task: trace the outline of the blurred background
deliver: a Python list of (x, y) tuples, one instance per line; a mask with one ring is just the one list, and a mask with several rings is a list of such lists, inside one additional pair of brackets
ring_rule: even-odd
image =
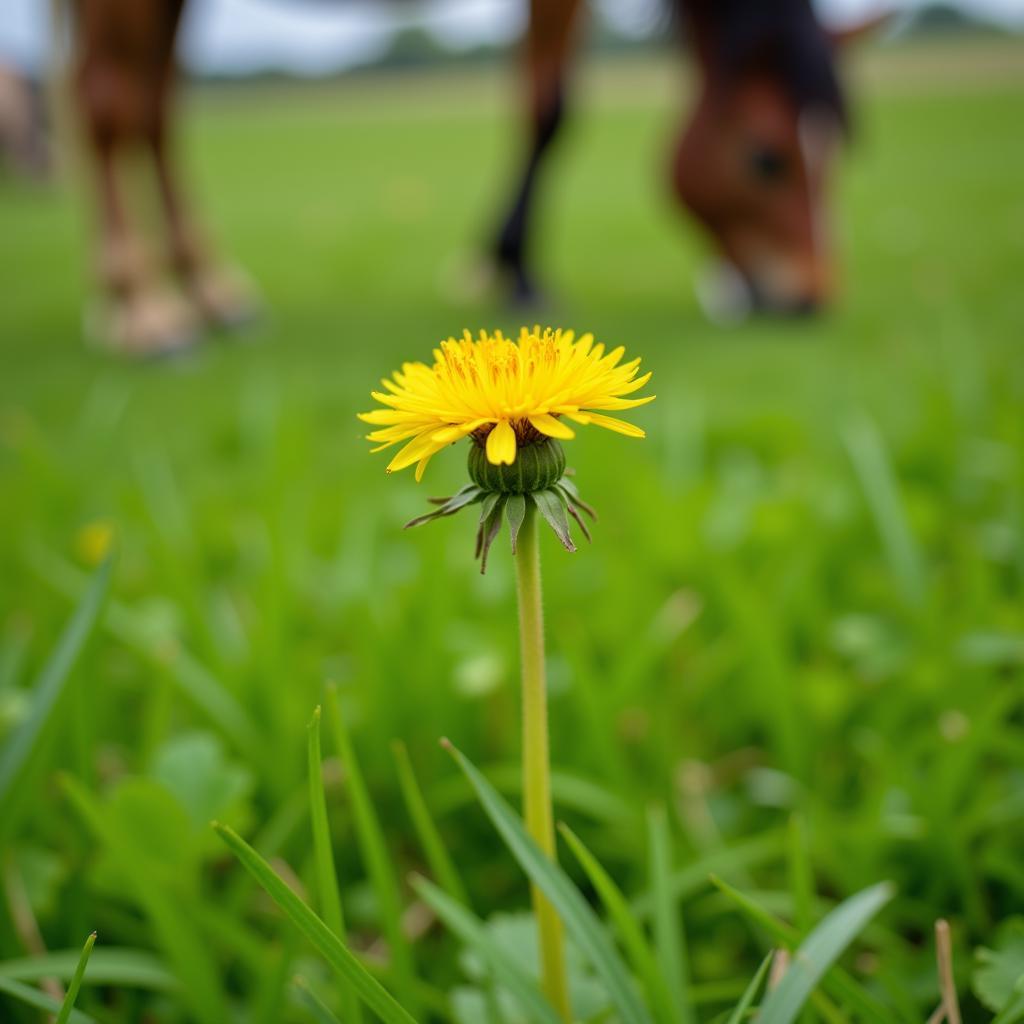
[[(304, 1020), (287, 982), (301, 968), (336, 1000), (330, 981), (209, 834), (210, 817), (225, 819), (308, 884), (312, 853), (305, 807), (305, 728), (326, 679), (337, 680), (363, 769), (401, 875), (423, 861), (397, 782), (390, 742), (400, 738), (480, 914), (526, 909), (525, 883), (436, 742), (446, 734), (515, 797), (518, 690), (511, 565), (497, 546), (483, 578), (471, 558), (472, 523), (456, 517), (409, 535), (400, 525), (464, 481), (461, 449), (433, 461), (421, 486), (368, 453), (357, 419), (379, 378), (463, 327), (516, 329), (524, 316), (478, 285), (473, 267), (492, 234), (521, 155), (514, 52), (525, 14), (512, 0), (448, 0), (404, 6), (193, 0), (183, 30), (182, 152), (190, 186), (219, 243), (258, 283), (267, 313), (242, 339), (216, 338), (182, 361), (138, 365), (92, 351), (81, 340), (91, 294), (91, 218), (71, 137), (45, 101), (52, 52), (49, 6), (34, 0), (3, 0), (0, 62), (28, 85), (28, 135), (11, 137), (0, 178), (0, 917), (0, 977), (37, 984), (42, 953), (76, 949), (94, 927), (102, 945), (133, 951), (149, 971), (88, 987), (80, 1006), (107, 1021)], [(744, 988), (765, 943), (705, 882), (716, 871), (789, 920), (811, 920), (861, 887), (888, 877), (900, 892), (850, 965), (909, 1020), (923, 1020), (937, 1000), (930, 931), (937, 916), (951, 919), (967, 1020), (991, 1020), (973, 950), (1018, 944), (1024, 905), (1024, 49), (1021, 3), (910, 4), (843, 63), (858, 128), (839, 165), (834, 207), (843, 283), (837, 304), (821, 317), (715, 326), (702, 315), (693, 289), (707, 246), (668, 195), (668, 149), (692, 95), (692, 71), (656, 2), (592, 3), (572, 95), (572, 116), (543, 195), (538, 253), (548, 304), (525, 317), (588, 331), (645, 359), (659, 400), (637, 413), (646, 441), (583, 435), (568, 448), (583, 493), (601, 512), (593, 544), (572, 555), (544, 542), (557, 807), (632, 897), (648, 887), (644, 807), (669, 808), (698, 1020), (712, 1020)], [(13, 754), (64, 626), (108, 549), (116, 549), (111, 595), (98, 625), (24, 756)], [(329, 801), (343, 895), (358, 949), (379, 959), (380, 917), (354, 838), (349, 795), (327, 740)], [(414, 947), (440, 1019), (479, 1020), (481, 978), (435, 926)], [(793, 886), (790, 822), (798, 821), (815, 899), (805, 906)], [(821, 18), (840, 25), (873, 9), (852, 0), (821, 1)], [(41, 1019), (0, 991), (2, 1020)], [(86, 796), (69, 801), (68, 775)]]

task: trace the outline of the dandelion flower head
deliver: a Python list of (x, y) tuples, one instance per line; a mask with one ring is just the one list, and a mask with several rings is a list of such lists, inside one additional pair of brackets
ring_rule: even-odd
[(650, 379), (651, 373), (639, 375), (640, 358), (623, 362), (624, 347), (608, 351), (588, 333), (577, 338), (573, 331), (523, 328), (515, 340), (481, 331), (475, 340), (467, 330), (461, 339), (450, 338), (433, 351), (434, 363), (408, 362), (371, 395), (381, 406), (358, 417), (377, 428), (367, 435), (378, 451), (405, 442), (388, 465), (388, 473), (414, 465), (418, 481), (432, 456), (446, 446), (470, 434), (485, 449), (488, 461), (495, 465), (514, 463), (519, 448), (546, 438), (571, 439), (575, 435), (570, 423), (603, 427), (630, 437), (643, 438), (641, 428), (606, 413), (626, 410), (651, 402), (655, 396), (632, 398)]

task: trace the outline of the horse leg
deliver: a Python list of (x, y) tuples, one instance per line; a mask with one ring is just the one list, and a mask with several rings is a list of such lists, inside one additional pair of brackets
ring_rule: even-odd
[(531, 0), (526, 45), (526, 89), (528, 98), (529, 138), (526, 157), (510, 207), (494, 245), (494, 256), (498, 269), (510, 278), (515, 300), (527, 302), (537, 297), (537, 291), (528, 266), (531, 217), (542, 163), (563, 122), (565, 74), (574, 39), (577, 16), (582, 5), (580, 0)]
[(239, 271), (218, 262), (185, 198), (174, 150), (172, 129), (177, 77), (175, 61), (175, 40), (185, 0), (163, 0), (161, 31), (152, 84), (154, 100), (153, 113), (146, 140), (152, 156), (167, 229), (171, 263), (183, 287), (205, 322), (215, 327), (235, 327), (251, 320), (258, 309), (253, 290)]
[(164, 353), (181, 348), (195, 339), (195, 322), (186, 305), (162, 288), (129, 216), (118, 171), (121, 157), (140, 142), (152, 117), (152, 97), (147, 85), (157, 4), (135, 0), (80, 0), (76, 8), (79, 47), (76, 96), (92, 163), (98, 210), (98, 276), (106, 297), (105, 321), (96, 326), (104, 341), (126, 353), (142, 355)]

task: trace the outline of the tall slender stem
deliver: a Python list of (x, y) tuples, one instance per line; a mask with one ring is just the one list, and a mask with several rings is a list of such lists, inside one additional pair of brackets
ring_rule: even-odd
[[(516, 559), (517, 589), (521, 645), (523, 722), (524, 817), (528, 832), (547, 856), (555, 861), (556, 853), (551, 797), (546, 680), (537, 515), (532, 502), (528, 501), (526, 515), (519, 532)], [(562, 922), (553, 906), (535, 885), (531, 889), (534, 913), (538, 928), (543, 990), (558, 1013), (566, 1021), (572, 1020), (566, 973)]]

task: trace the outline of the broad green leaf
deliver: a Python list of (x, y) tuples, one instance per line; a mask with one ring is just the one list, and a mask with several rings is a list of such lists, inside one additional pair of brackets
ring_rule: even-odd
[(1017, 983), (1013, 994), (991, 1024), (1018, 1024), (1024, 1020), (1024, 976)]
[(152, 775), (174, 794), (187, 813), (195, 829), (202, 832), (204, 840), (209, 836), (207, 825), (212, 818), (223, 820), (238, 828), (247, 824), (249, 813), (247, 799), (252, 788), (252, 775), (242, 764), (226, 755), (221, 738), (209, 732), (185, 732), (172, 737), (158, 749), (153, 758)]
[(82, 980), (96, 939), (96, 933), (92, 932), (87, 938), (54, 1024), (68, 1024), (80, 989)]
[[(991, 948), (980, 947), (975, 953), (977, 962), (972, 979), (972, 989), (982, 1003), (991, 1011), (1001, 1015), (1016, 1009), (1024, 1013), (1024, 998), (1020, 994), (1024, 985), (1024, 918), (1014, 916), (1002, 923), (997, 931)], [(1022, 1019), (1010, 1016), (1006, 1019)]]
[(413, 887), (417, 893), (437, 914), (449, 929), (488, 963), (498, 981), (506, 987), (518, 1001), (531, 1022), (538, 1024), (562, 1024), (560, 1018), (529, 975), (495, 943), (485, 927), (472, 913), (425, 879), (419, 878), (413, 880)]
[(807, 937), (793, 956), (790, 966), (777, 987), (771, 992), (762, 1005), (758, 1018), (759, 1024), (789, 1024), (794, 1020), (825, 973), (852, 942), (867, 923), (894, 896), (894, 887), (889, 883), (883, 882), (857, 893), (836, 907)]
[(568, 826), (563, 823), (559, 825), (560, 832), (598, 894), (613, 923), (635, 971), (643, 982), (656, 1019), (667, 1022), (673, 1019), (673, 1009), (669, 991), (638, 919), (633, 913), (620, 889), (591, 852)]
[[(190, 887), (197, 882), (203, 838), (193, 830), (189, 816), (179, 801), (162, 783), (147, 777), (128, 776), (118, 782), (103, 803), (103, 813), (110, 830), (127, 841), (138, 866), (151, 882), (166, 887), (170, 892), (175, 887)], [(112, 891), (121, 891), (124, 881), (122, 861), (127, 851), (108, 846), (98, 866), (98, 876)]]
[(402, 928), (402, 906), (395, 872), (376, 810), (371, 799), (342, 714), (337, 688), (333, 683), (326, 686), (326, 705), (329, 724), (332, 728), (337, 752), (345, 770), (346, 784), (351, 798), (356, 834), (381, 914), (383, 931), (390, 947), (395, 984), (402, 1001), (411, 1008), (415, 1006), (413, 965), (410, 947)]
[(350, 986), (363, 1002), (387, 1024), (414, 1024), (414, 1019), (363, 966), (345, 945), (273, 870), (267, 862), (229, 827), (215, 822), (212, 826), (238, 859), (298, 929), (325, 958), (343, 982)]
[(450, 743), (448, 748), (471, 783), (485, 811), (511, 852), (528, 876), (547, 897), (556, 909), (580, 950), (588, 959), (607, 988), (609, 997), (615, 1005), (624, 1024), (650, 1024), (650, 1016), (638, 997), (628, 972), (599, 920), (569, 878), (539, 848), (526, 831), (520, 819), (472, 764)]
[(405, 802), (428, 864), (436, 880), (454, 900), (464, 905), (469, 905), (468, 894), (442, 839), (418, 784), (405, 744), (396, 740), (392, 745), (400, 784)]
[(34, 754), (58, 705), (72, 671), (99, 618), (109, 586), (112, 564), (109, 558), (98, 569), (82, 596), (43, 669), (31, 689), (31, 705), (28, 713), (11, 736), (6, 738), (0, 752), (0, 838), (15, 825), (13, 806), (17, 797), (27, 791), (24, 778)]

